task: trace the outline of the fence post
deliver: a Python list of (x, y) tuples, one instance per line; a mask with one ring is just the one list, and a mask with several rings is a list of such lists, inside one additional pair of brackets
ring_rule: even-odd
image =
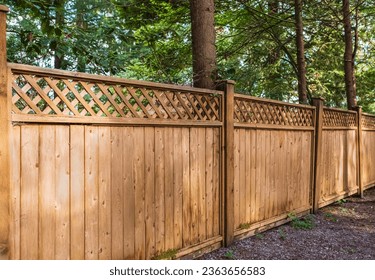
[(322, 175), (322, 139), (323, 117), (323, 113), (324, 99), (319, 97), (317, 98), (312, 98), (312, 103), (316, 108), (315, 131), (315, 144), (314, 167), (314, 172), (313, 197), (313, 213), (315, 213), (319, 210), (320, 191)]
[(224, 97), (223, 118), (224, 128), (222, 140), (222, 146), (223, 162), (222, 166), (223, 196), (223, 202), (222, 204), (224, 208), (223, 218), (224, 232), (224, 246), (228, 246), (233, 242), (234, 236), (234, 90), (235, 82), (231, 80), (226, 80), (217, 82), (217, 89), (224, 91)]
[(362, 133), (362, 107), (360, 106), (356, 106), (355, 110), (357, 111), (357, 134), (358, 132), (357, 141), (357, 156), (358, 160), (357, 162), (358, 166), (357, 169), (358, 183), (359, 185), (358, 194), (362, 199), (363, 197), (363, 179), (362, 175), (363, 169), (363, 154)]
[(10, 175), (9, 132), (9, 104), (7, 96), (8, 91), (7, 88), (7, 81), (8, 77), (7, 70), (6, 32), (6, 14), (9, 10), (6, 6), (0, 5), (0, 136), (1, 134), (0, 141), (0, 259), (9, 259), (9, 207)]

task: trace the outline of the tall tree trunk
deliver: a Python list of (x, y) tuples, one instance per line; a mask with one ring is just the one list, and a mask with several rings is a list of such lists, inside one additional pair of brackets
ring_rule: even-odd
[(190, 0), (190, 4), (192, 43), (193, 67), (193, 83), (194, 87), (213, 89), (215, 87), (216, 73), (217, 68), (216, 65), (215, 29), (214, 22), (214, 0)]
[[(278, 15), (279, 9), (279, 1), (277, 0), (268, 0), (268, 15), (271, 17), (275, 17)], [(276, 49), (275, 47), (268, 55), (268, 63), (271, 65), (275, 64), (280, 58), (280, 49), (278, 45)], [(279, 34), (279, 29), (275, 27), (274, 28), (276, 36)]]
[[(76, 0), (76, 26), (83, 31), (87, 30), (88, 26), (84, 16), (86, 12), (86, 7), (87, 5), (86, 0)], [(85, 72), (86, 70), (86, 61), (84, 56), (80, 54), (78, 54), (77, 59), (77, 71), (80, 72)], [(82, 39), (78, 38), (77, 39), (77, 46), (81, 47), (83, 44)]]
[(354, 84), (354, 62), (353, 51), (352, 34), (350, 6), (349, 0), (343, 0), (343, 13), (344, 35), (345, 45), (344, 62), (345, 80), (345, 84), (347, 100), (347, 105), (348, 109), (354, 109), (356, 105), (356, 90)]
[(308, 104), (307, 95), (306, 69), (304, 54), (304, 44), (303, 31), (302, 8), (302, 0), (295, 0), (295, 19), (296, 35), (297, 57), (298, 81), (298, 89), (299, 103), (304, 104)]
[[(55, 13), (56, 18), (55, 23), (57, 28), (60, 28), (62, 31), (65, 23), (65, 12), (64, 8), (65, 0), (55, 0), (54, 5), (56, 15)], [(58, 69), (62, 69), (66, 68), (65, 65), (64, 60), (64, 56), (63, 52), (58, 52), (60, 43), (60, 39), (61, 38), (57, 39), (57, 43), (55, 51), (54, 60), (54, 68)]]

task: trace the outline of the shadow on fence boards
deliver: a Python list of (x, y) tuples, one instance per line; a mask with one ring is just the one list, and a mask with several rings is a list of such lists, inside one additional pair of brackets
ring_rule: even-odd
[(257, 98), (235, 93), (233, 81), (220, 82), (216, 91), (179, 86), (121, 79), (7, 63), (6, 58), (5, 6), (0, 6), (0, 219), (0, 259), (119, 259), (190, 258), (229, 244), (236, 240), (288, 221), (288, 214), (303, 215), (354, 193), (362, 195), (364, 190), (375, 185), (375, 116), (362, 113), (360, 108), (356, 111), (325, 108), (321, 99), (314, 99), (313, 106), (299, 105)]

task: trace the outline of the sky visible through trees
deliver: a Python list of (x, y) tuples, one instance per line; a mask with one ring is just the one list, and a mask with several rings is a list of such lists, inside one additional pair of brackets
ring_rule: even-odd
[[(312, 96), (320, 96), (326, 99), (326, 105), (345, 108), (352, 105), (347, 93), (356, 94), (357, 104), (362, 106), (364, 111), (375, 113), (375, 0), (319, 0), (315, 1), (277, 0), (214, 0), (215, 7), (214, 20), (216, 55), (216, 63), (210, 62), (216, 69), (211, 79), (231, 79), (236, 81), (236, 91), (251, 95), (298, 103), (299, 93), (303, 88), (309, 102)], [(189, 3), (195, 1), (175, 0), (164, 1), (158, 0), (7, 0), (0, 2), (9, 7), (7, 43), (8, 49), (8, 61), (70, 70), (161, 82), (193, 85), (193, 64), (191, 12)], [(297, 38), (299, 28), (296, 23), (302, 23), (302, 37)], [(301, 14), (296, 16), (296, 5), (301, 2)], [(302, 41), (304, 57), (297, 51)], [(298, 86), (301, 77), (305, 79), (305, 84)], [(344, 4), (349, 4), (348, 9), (345, 16)], [(300, 67), (304, 59), (305, 69)]]

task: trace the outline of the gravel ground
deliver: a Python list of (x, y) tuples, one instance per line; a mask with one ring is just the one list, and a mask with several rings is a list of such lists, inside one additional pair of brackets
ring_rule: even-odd
[[(306, 218), (278, 227), (249, 238), (238, 241), (227, 248), (221, 248), (203, 256), (199, 259), (207, 260), (222, 259), (269, 260), (311, 260), (315, 259), (322, 260), (375, 260), (375, 187), (365, 191), (365, 199), (353, 196), (326, 207), (320, 209), (316, 215), (311, 215)], [(309, 227), (313, 228), (301, 229), (301, 227)]]

